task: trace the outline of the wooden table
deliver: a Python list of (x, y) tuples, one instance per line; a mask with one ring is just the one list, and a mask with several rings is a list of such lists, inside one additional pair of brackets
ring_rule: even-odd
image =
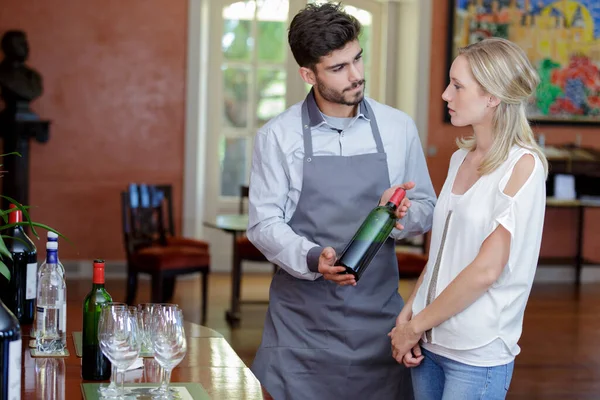
[[(600, 196), (600, 150), (592, 148), (584, 148), (571, 145), (549, 146), (543, 148), (549, 162), (549, 173), (546, 185), (548, 197), (546, 204), (548, 208), (571, 209), (576, 211), (577, 227), (575, 238), (576, 254), (572, 257), (540, 257), (540, 264), (557, 264), (572, 263), (576, 269), (575, 282), (578, 288), (580, 284), (583, 264), (595, 264), (584, 258), (583, 253), (585, 214), (586, 209), (600, 207), (597, 202), (582, 200), (583, 196)], [(578, 198), (573, 200), (558, 200), (552, 197), (555, 191), (554, 184), (554, 179), (557, 174), (573, 175), (575, 182), (575, 188)]]
[(239, 256), (237, 246), (237, 238), (240, 233), (246, 232), (248, 224), (248, 215), (244, 214), (231, 214), (229, 215), (218, 215), (214, 221), (206, 221), (204, 225), (212, 228), (219, 229), (225, 232), (232, 234), (233, 241), (232, 250), (232, 258), (231, 281), (232, 285), (231, 294), (231, 304), (230, 309), (226, 311), (226, 319), (229, 324), (234, 326), (238, 324), (241, 319), (240, 305), (241, 289), (241, 264), (239, 261)]
[(553, 257), (541, 257), (539, 261), (542, 264), (548, 264), (568, 262), (573, 264), (575, 268), (575, 283), (577, 287), (580, 287), (581, 281), (581, 277), (584, 264), (592, 264), (583, 257), (584, 232), (585, 216), (585, 210), (588, 208), (596, 208), (600, 207), (600, 204), (576, 199), (570, 200), (557, 199), (549, 196), (546, 200), (546, 208), (554, 208), (573, 209), (577, 211), (577, 215), (576, 219), (577, 223), (577, 229), (575, 237), (576, 254), (573, 258)]
[[(228, 400), (233, 399), (264, 399), (260, 383), (227, 342), (219, 333), (209, 328), (186, 322), (186, 332), (188, 348), (185, 359), (172, 371), (171, 382), (193, 382), (201, 384), (212, 399)], [(45, 400), (82, 399), (80, 385), (83, 381), (81, 377), (81, 360), (76, 355), (71, 333), (66, 339), (70, 356), (65, 358), (32, 358), (28, 347), (30, 324), (22, 327), (23, 338), (22, 371), (22, 399), (41, 399)], [(156, 360), (147, 357), (144, 361), (144, 368), (126, 372), (126, 383), (158, 382), (158, 370)], [(68, 308), (68, 332), (81, 330), (81, 309), (74, 305)]]
[(587, 176), (600, 178), (600, 150), (593, 148), (584, 148), (571, 145), (566, 145), (562, 146), (548, 146), (543, 149), (551, 167), (551, 173), (571, 174), (577, 176)]

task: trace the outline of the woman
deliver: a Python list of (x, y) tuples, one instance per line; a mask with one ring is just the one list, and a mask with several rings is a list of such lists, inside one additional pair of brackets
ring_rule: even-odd
[(515, 356), (521, 352), (517, 342), (521, 334), (524, 311), (533, 281), (539, 253), (545, 209), (545, 181), (547, 174), (547, 162), (535, 139), (526, 117), (526, 102), (537, 86), (539, 78), (523, 51), (510, 41), (498, 38), (490, 38), (461, 49), (450, 70), (450, 83), (443, 94), (454, 126), (472, 126), (473, 136), (457, 140), (459, 149), (451, 157), (449, 171), (435, 208), (429, 262), (418, 281), (414, 291), (398, 317), (396, 325), (390, 333), (394, 358), (408, 367), (413, 367), (412, 377), (416, 400), (450, 399), (504, 399), (511, 380)]

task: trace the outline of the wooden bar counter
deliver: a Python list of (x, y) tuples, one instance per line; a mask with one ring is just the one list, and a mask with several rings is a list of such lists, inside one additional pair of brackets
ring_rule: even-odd
[[(186, 322), (187, 354), (181, 363), (172, 371), (171, 382), (193, 382), (201, 384), (211, 399), (232, 400), (246, 400), (263, 399), (260, 383), (223, 337), (217, 332), (209, 328)], [(69, 356), (61, 358), (31, 358), (29, 347), (31, 325), (21, 326), (23, 347), (22, 360), (22, 400), (32, 399), (57, 400), (83, 399), (80, 386), (83, 381), (81, 377), (81, 358), (77, 357), (71, 332), (81, 331), (81, 309), (75, 305), (69, 304), (67, 322), (67, 341)], [(158, 381), (158, 367), (153, 358), (144, 358), (144, 367), (126, 372), (125, 383), (146, 383)]]

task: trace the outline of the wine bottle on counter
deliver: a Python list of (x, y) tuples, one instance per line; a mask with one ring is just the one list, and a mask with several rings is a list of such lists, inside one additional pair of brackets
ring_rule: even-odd
[(347, 245), (334, 265), (346, 267), (346, 271), (341, 273), (350, 273), (354, 275), (357, 282), (379, 250), (388, 238), (395, 225), (397, 219), (395, 213), (397, 208), (405, 196), (406, 192), (403, 188), (398, 188), (394, 193), (386, 205), (374, 208), (369, 214), (351, 240)]
[[(35, 245), (25, 233), (21, 225), (17, 225), (6, 230), (4, 233), (8, 237), (4, 239), (7, 248), (12, 258), (6, 257), (1, 258), (7, 266), (11, 273), (11, 278), (7, 290), (3, 290), (1, 295), (4, 303), (17, 318), (21, 325), (32, 324), (34, 320), (36, 299), (37, 295), (37, 251)], [(15, 211), (9, 212), (9, 224), (14, 224), (22, 222), (22, 212), (14, 204), (10, 204), (10, 209)]]
[(108, 380), (111, 374), (111, 363), (104, 355), (99, 347), (98, 332), (98, 326), (102, 305), (108, 303), (112, 302), (112, 298), (105, 288), (105, 261), (96, 259), (93, 263), (93, 284), (91, 290), (84, 299), (83, 309), (82, 350), (82, 377), (86, 380)]
[[(18, 400), (21, 396), (21, 376), (22, 364), (21, 360), (22, 348), (22, 344), (20, 326), (17, 319), (11, 311), (0, 301), (0, 400)], [(1, 274), (0, 279), (5, 279)]]

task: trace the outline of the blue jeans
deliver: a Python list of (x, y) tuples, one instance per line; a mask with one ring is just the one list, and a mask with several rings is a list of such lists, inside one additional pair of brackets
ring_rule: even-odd
[(430, 352), (422, 348), (424, 358), (419, 366), (412, 368), (412, 378), (415, 400), (496, 400), (505, 399), (510, 383), (514, 367), (514, 361), (505, 365), (490, 367), (480, 367), (467, 365)]

